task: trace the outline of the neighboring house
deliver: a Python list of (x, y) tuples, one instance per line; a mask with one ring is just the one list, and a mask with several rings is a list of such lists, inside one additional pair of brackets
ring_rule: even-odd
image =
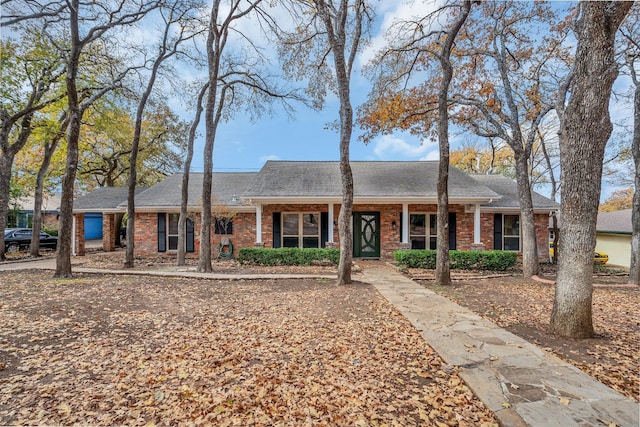
[[(235, 248), (250, 247), (339, 247), (337, 224), (342, 199), (339, 163), (330, 161), (268, 161), (258, 173), (214, 173), (212, 189), (215, 221), (212, 230), (212, 247), (217, 247), (222, 239), (230, 238)], [(354, 183), (353, 228), (355, 257), (390, 259), (394, 250), (402, 249), (435, 249), (436, 242), (437, 180), (438, 162), (428, 161), (404, 162), (356, 162), (351, 163)], [(471, 176), (451, 166), (449, 178), (449, 225), (450, 247), (459, 250), (492, 249), (521, 251), (520, 217), (515, 182), (503, 176)], [(135, 251), (137, 255), (154, 255), (175, 251), (177, 246), (182, 174), (175, 174), (136, 196), (136, 218)], [(190, 220), (186, 230), (187, 248), (197, 254), (199, 250), (202, 173), (192, 173), (190, 177), (188, 209)], [(548, 243), (547, 230), (549, 212), (557, 210), (559, 205), (535, 193), (534, 208), (540, 257), (546, 260)], [(106, 217), (126, 210), (126, 196), (119, 205), (102, 211)], [(90, 208), (83, 202), (84, 209), (74, 206), (74, 213), (80, 215)], [(101, 210), (96, 204), (93, 209)]]
[(632, 226), (632, 209), (609, 212), (598, 212), (596, 231), (596, 251), (605, 252), (609, 257), (608, 265), (614, 265), (630, 268), (631, 252)]
[[(33, 224), (34, 205), (35, 201), (34, 197), (24, 197), (19, 200), (16, 205), (9, 213), (7, 220), (7, 228), (32, 228)], [(42, 216), (42, 227), (47, 230), (57, 230), (59, 222), (59, 209), (61, 200), (59, 195), (48, 195), (44, 194), (41, 208)]]

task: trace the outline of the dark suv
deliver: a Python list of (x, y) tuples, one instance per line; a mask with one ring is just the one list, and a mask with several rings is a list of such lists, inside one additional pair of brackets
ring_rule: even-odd
[[(11, 253), (29, 249), (32, 235), (32, 229), (26, 228), (15, 228), (11, 229), (5, 229), (4, 233), (5, 247), (5, 252)], [(50, 249), (54, 250), (57, 248), (58, 238), (50, 235), (44, 231), (40, 231), (40, 249)]]

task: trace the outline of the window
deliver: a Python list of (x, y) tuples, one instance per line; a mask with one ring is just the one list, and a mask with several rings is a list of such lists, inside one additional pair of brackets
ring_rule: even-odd
[[(158, 252), (175, 251), (178, 247), (178, 227), (179, 213), (158, 213)], [(194, 252), (194, 228), (193, 221), (189, 218), (186, 219), (186, 231), (185, 235), (186, 243), (186, 252)]]
[(215, 217), (214, 221), (215, 227), (214, 233), (217, 234), (228, 235), (233, 234), (233, 218), (227, 217)]
[(409, 235), (411, 243), (411, 249), (429, 249), (436, 250), (437, 223), (437, 214), (410, 214), (410, 228)]
[(179, 214), (173, 213), (169, 213), (167, 216), (168, 231), (167, 234), (167, 246), (168, 250), (177, 250), (178, 244), (178, 224)]
[(320, 247), (320, 213), (281, 213), (282, 223), (281, 227), (282, 233), (282, 247), (316, 248)]
[(520, 219), (519, 215), (504, 215), (503, 218), (504, 223), (503, 230), (503, 250), (512, 251), (520, 251)]

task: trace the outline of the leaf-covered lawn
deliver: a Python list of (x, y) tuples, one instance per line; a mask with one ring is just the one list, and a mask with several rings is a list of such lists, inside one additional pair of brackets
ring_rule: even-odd
[(526, 281), (517, 277), (503, 277), (481, 280), (470, 280), (456, 281), (452, 287), (437, 287), (430, 281), (423, 281), (424, 285), (446, 296), (527, 340), (550, 351), (628, 397), (637, 401), (640, 396), (640, 289), (636, 286), (613, 285), (595, 286), (593, 294), (593, 321), (596, 334), (594, 338), (581, 340), (564, 338), (551, 335), (547, 332), (554, 298), (554, 285)]
[(496, 421), (462, 382), (455, 371), (443, 363), (407, 321), (367, 284), (337, 287), (330, 281), (219, 281), (131, 276), (81, 275), (69, 280), (53, 280), (50, 272), (30, 273), (0, 273), (0, 424), (72, 425), (315, 425), (397, 426), (416, 425), (495, 425)]

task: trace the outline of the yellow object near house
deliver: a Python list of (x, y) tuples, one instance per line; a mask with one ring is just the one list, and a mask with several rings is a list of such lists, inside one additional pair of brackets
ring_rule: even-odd
[[(609, 258), (607, 254), (603, 252), (597, 250), (594, 254), (594, 263), (600, 265), (605, 264), (608, 262)], [(554, 258), (554, 246), (552, 242), (550, 242), (549, 245), (549, 254), (550, 258)]]

